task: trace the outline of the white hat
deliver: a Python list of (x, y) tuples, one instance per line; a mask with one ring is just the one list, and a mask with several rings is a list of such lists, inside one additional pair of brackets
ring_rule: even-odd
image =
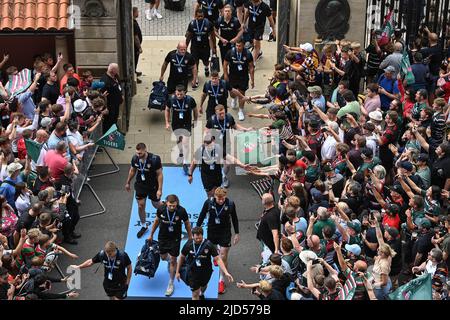
[(294, 292), (291, 295), (291, 299), (289, 300), (299, 300), (303, 299), (303, 297), (300, 293)]
[(313, 47), (312, 44), (308, 43), (305, 43), (300, 45), (300, 49), (305, 50), (303, 51), (309, 52), (313, 51)]
[(382, 113), (379, 111), (374, 111), (369, 113), (369, 118), (375, 121), (381, 121), (383, 120)]
[(319, 259), (318, 258), (317, 254), (312, 251), (308, 250), (303, 250), (300, 254), (299, 256), (302, 262), (306, 265), (308, 261), (313, 260)]
[(77, 99), (73, 104), (75, 112), (79, 113), (84, 111), (86, 109), (87, 105), (86, 101), (85, 101), (81, 99)]
[(9, 175), (11, 175), (15, 172), (22, 169), (24, 167), (18, 162), (11, 162), (7, 167), (8, 176)]
[(45, 128), (51, 125), (52, 121), (51, 118), (47, 117), (43, 117), (45, 118), (42, 118), (40, 125)]

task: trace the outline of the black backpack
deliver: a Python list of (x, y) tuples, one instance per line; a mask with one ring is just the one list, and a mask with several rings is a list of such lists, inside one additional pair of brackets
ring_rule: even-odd
[(158, 242), (153, 240), (150, 244), (147, 239), (139, 254), (136, 263), (134, 271), (135, 275), (139, 274), (146, 276), (150, 278), (154, 277), (160, 262), (160, 255), (159, 246)]
[(151, 109), (157, 109), (161, 111), (165, 109), (169, 96), (167, 87), (163, 81), (156, 81), (154, 82), (153, 83), (153, 88), (150, 94), (148, 104), (148, 108)]

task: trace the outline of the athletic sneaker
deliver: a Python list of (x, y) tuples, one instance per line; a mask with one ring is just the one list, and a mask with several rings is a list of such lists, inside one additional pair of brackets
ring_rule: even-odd
[(197, 90), (198, 86), (199, 88), (199, 82), (197, 81), (193, 87), (192, 85), (192, 89), (193, 91)]
[(210, 73), (209, 68), (207, 67), (205, 67), (205, 77), (209, 77)]
[(152, 19), (153, 13), (151, 12), (152, 11), (148, 9), (148, 10), (145, 11), (146, 17), (147, 20), (152, 21), (153, 17)]
[(231, 105), (232, 109), (236, 110), (238, 107), (238, 98), (236, 97), (234, 98), (232, 98)]
[(171, 296), (173, 294), (174, 290), (174, 286), (172, 282), (170, 282), (166, 290), (165, 295), (166, 296)]
[(186, 176), (188, 175), (189, 171), (189, 165), (187, 164), (183, 164), (183, 171)]
[(136, 71), (136, 75), (139, 77), (140, 75), (141, 77), (143, 73), (141, 72)]
[(140, 238), (145, 234), (148, 229), (148, 225), (147, 227), (142, 227), (138, 233), (137, 232), (137, 237)]
[(243, 111), (241, 109), (238, 113), (238, 118), (240, 121), (244, 121), (245, 120), (245, 116)]
[(163, 17), (155, 8), (153, 13), (155, 17), (156, 16), (157, 19), (162, 19)]
[(275, 40), (275, 39), (272, 31), (269, 35), (268, 42), (274, 42)]
[(224, 294), (226, 292), (225, 288), (225, 284), (223, 280), (221, 281), (219, 281), (218, 292), (220, 294)]
[(224, 188), (228, 188), (230, 183), (229, 182), (228, 178), (226, 177), (228, 176), (224, 176), (223, 179), (222, 187)]
[(259, 61), (262, 57), (263, 53), (261, 50), (260, 53), (258, 55), (256, 60)]

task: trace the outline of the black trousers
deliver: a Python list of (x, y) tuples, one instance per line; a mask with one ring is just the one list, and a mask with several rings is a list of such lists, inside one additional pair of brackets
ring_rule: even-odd
[(63, 223), (62, 230), (64, 237), (70, 237), (79, 221), (80, 220), (79, 209), (78, 205), (72, 197), (69, 197), (67, 201), (67, 206), (66, 204), (67, 211), (70, 217), (70, 219), (65, 220)]

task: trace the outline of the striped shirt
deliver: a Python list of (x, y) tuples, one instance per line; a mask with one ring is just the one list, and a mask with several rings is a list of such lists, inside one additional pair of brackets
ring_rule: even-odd
[(445, 118), (442, 112), (435, 112), (432, 118), (431, 127), (431, 138), (434, 144), (439, 144), (443, 142), (445, 135), (445, 134), (447, 127)]

